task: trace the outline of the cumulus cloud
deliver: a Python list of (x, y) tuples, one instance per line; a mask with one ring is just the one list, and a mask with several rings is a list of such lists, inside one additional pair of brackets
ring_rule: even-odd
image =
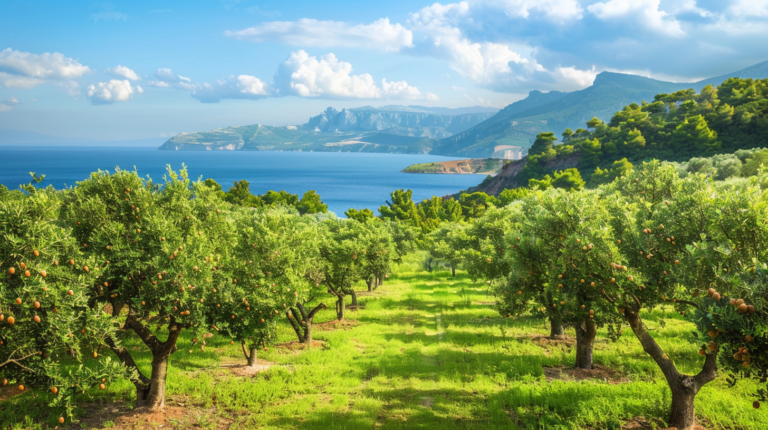
[(225, 31), (226, 36), (257, 42), (274, 41), (296, 46), (308, 46), (327, 47), (331, 46), (373, 49), (379, 49), (387, 51), (398, 51), (402, 48), (413, 46), (413, 33), (400, 24), (392, 24), (388, 18), (382, 18), (371, 23), (354, 25), (338, 21), (321, 21), (314, 19), (301, 19), (297, 21), (282, 21), (268, 22), (252, 27), (237, 31)]
[(231, 76), (223, 80), (219, 80), (213, 84), (206, 83), (198, 85), (196, 89), (193, 91), (192, 96), (204, 103), (216, 103), (223, 99), (259, 99), (275, 94), (270, 85), (256, 77), (248, 75), (240, 75), (236, 77)]
[(18, 104), (21, 102), (15, 97), (11, 97), (4, 102), (6, 104)]
[(411, 15), (411, 21), (415, 30), (426, 35), (431, 44), (426, 50), (431, 55), (447, 59), (450, 67), (464, 77), (481, 84), (488, 84), (496, 80), (499, 76), (511, 73), (510, 63), (515, 63), (533, 71), (541, 67), (533, 61), (525, 58), (505, 44), (490, 42), (471, 42), (456, 25), (457, 21), (469, 12), (469, 4), (465, 2), (443, 5), (437, 3), (425, 8)]
[(275, 77), (275, 83), (282, 95), (296, 95), (302, 97), (378, 99), (382, 98), (403, 99), (419, 99), (423, 97), (418, 88), (409, 85), (404, 81), (387, 82), (384, 78), (379, 87), (370, 74), (352, 75), (352, 66), (349, 62), (340, 61), (332, 52), (319, 58), (311, 56), (302, 50), (292, 53), (286, 61), (281, 64)]
[(686, 34), (680, 22), (673, 16), (664, 11), (660, 10), (660, 0), (610, 0), (604, 3), (600, 2), (591, 5), (587, 7), (588, 11), (600, 19), (606, 21), (613, 21), (626, 20), (635, 21), (652, 31), (669, 36), (680, 37)]
[(60, 53), (51, 53), (35, 54), (18, 51), (9, 48), (0, 51), (0, 81), (5, 87), (14, 88), (30, 89), (40, 84), (48, 82), (69, 80), (81, 77), (92, 70), (72, 58), (66, 57)]
[(106, 69), (108, 70), (106, 71), (114, 76), (126, 79), (133, 81), (140, 80), (140, 78), (135, 71), (129, 68), (124, 66), (119, 65), (115, 67)]
[(92, 104), (96, 105), (103, 104), (109, 104), (117, 102), (123, 102), (128, 100), (133, 97), (134, 93), (143, 93), (143, 89), (139, 86), (133, 87), (129, 80), (123, 80), (113, 79), (107, 82), (101, 82), (90, 85), (87, 89), (87, 95), (90, 99)]
[(155, 79), (147, 83), (149, 86), (161, 88), (172, 88), (184, 90), (189, 90), (193, 91), (197, 89), (197, 85), (193, 83), (190, 78), (175, 74), (170, 68), (159, 68), (154, 75)]
[(580, 3), (576, 0), (494, 0), (496, 1), (476, 2), (495, 6), (502, 10), (509, 16), (515, 18), (522, 18), (526, 19), (540, 16), (550, 21), (558, 23), (564, 23), (569, 21), (582, 19), (583, 15), (583, 9)]

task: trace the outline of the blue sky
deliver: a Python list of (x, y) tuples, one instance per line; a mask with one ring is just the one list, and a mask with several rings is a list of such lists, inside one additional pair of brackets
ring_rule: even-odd
[(571, 91), (589, 86), (597, 73), (607, 70), (638, 74), (665, 80), (691, 81), (737, 70), (768, 59), (768, 0), (470, 0), (454, 3), (406, 1), (369, 2), (341, 0), (311, 1), (253, 1), (249, 0), (68, 2), (3, 0), (0, 4), (0, 129), (22, 130), (67, 137), (115, 140), (170, 136), (178, 132), (257, 123), (272, 125), (300, 124), (329, 106), (339, 108), (369, 105), (408, 104), (454, 107), (479, 105), (501, 107), (521, 98), (533, 89)]

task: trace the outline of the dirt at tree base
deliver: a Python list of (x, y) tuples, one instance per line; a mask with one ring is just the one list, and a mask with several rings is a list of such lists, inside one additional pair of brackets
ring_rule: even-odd
[(269, 370), (272, 366), (276, 365), (276, 363), (257, 358), (256, 362), (256, 366), (249, 366), (245, 364), (244, 359), (239, 361), (233, 360), (225, 360), (220, 366), (221, 369), (227, 370), (235, 376), (244, 377), (251, 377), (259, 373)]
[(294, 341), (278, 344), (276, 346), (277, 348), (290, 350), (291, 351), (298, 351), (307, 349), (324, 348), (326, 342), (322, 340), (312, 340), (311, 346), (298, 341)]
[[(621, 427), (622, 430), (677, 430), (677, 427), (663, 427), (664, 424), (659, 420), (649, 420), (643, 417), (637, 417), (633, 419), (628, 421), (623, 425)], [(707, 428), (700, 425), (696, 424), (693, 430), (707, 430)]]
[(554, 380), (569, 381), (598, 380), (614, 384), (624, 383), (629, 382), (625, 376), (614, 370), (598, 364), (594, 364), (592, 370), (574, 368), (556, 367), (545, 366), (543, 369), (546, 379), (549, 382)]
[[(229, 429), (232, 422), (223, 417), (217, 416), (214, 408), (209, 409), (194, 407), (187, 404), (187, 399), (182, 396), (168, 399), (165, 409), (157, 411), (142, 407), (132, 409), (129, 404), (124, 402), (104, 404), (94, 403), (82, 404), (83, 417), (70, 428), (92, 429), (97, 428), (109, 428), (118, 430), (151, 429), (155, 430), (159, 428), (176, 429), (203, 428)], [(205, 428), (198, 424), (205, 421)], [(64, 426), (69, 428), (69, 422)], [(216, 417), (209, 421), (210, 417)]]
[(345, 330), (356, 326), (359, 324), (357, 320), (345, 319), (340, 321), (338, 320), (333, 320), (322, 323), (313, 324), (313, 329), (320, 331), (339, 329), (340, 328)]
[(31, 389), (27, 388), (22, 392), (18, 389), (18, 385), (9, 384), (5, 386), (0, 387), (0, 402), (4, 401), (12, 397), (25, 393)]

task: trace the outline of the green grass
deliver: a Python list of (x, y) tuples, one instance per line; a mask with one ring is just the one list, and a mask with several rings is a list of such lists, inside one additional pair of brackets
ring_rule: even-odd
[[(483, 284), (473, 282), (463, 273), (452, 279), (448, 272), (427, 273), (420, 270), (416, 261), (405, 265), (377, 293), (358, 297), (365, 309), (348, 312), (348, 318), (358, 322), (356, 326), (313, 333), (316, 340), (325, 340), (325, 346), (299, 352), (273, 347), (261, 357), (279, 364), (255, 377), (237, 377), (220, 365), (235, 360), (244, 362), (240, 349), (223, 339), (211, 338), (204, 353), (198, 348), (190, 354), (191, 333), (179, 342), (179, 351), (172, 356), (168, 379), (169, 404), (183, 403), (192, 410), (211, 411), (197, 422), (204, 429), (225, 421), (236, 428), (285, 429), (486, 429), (490, 428), (563, 429), (615, 429), (636, 416), (661, 425), (668, 412), (670, 394), (659, 370), (628, 330), (616, 344), (606, 340), (605, 330), (598, 333), (594, 356), (596, 362), (621, 372), (628, 382), (616, 384), (595, 380), (578, 382), (546, 381), (542, 366), (572, 365), (575, 352), (564, 345), (539, 346), (530, 336), (548, 334), (547, 321), (536, 317), (502, 318), (495, 312)], [(722, 377), (702, 388), (695, 403), (699, 419), (712, 429), (768, 429), (768, 412), (751, 408), (756, 383), (745, 381), (730, 389)], [(691, 326), (672, 312), (655, 311), (644, 316), (655, 338), (683, 371), (694, 373), (701, 364)], [(5, 427), (36, 428), (54, 424), (29, 406), (45, 402), (46, 394), (31, 392), (0, 403), (0, 417)], [(134, 402), (135, 395), (128, 381), (110, 385), (106, 391), (90, 392), (100, 402)], [(147, 371), (151, 357), (134, 338), (126, 343), (137, 350), (137, 362)], [(280, 330), (285, 341), (294, 340), (287, 323)], [(316, 322), (332, 320), (333, 311), (323, 311)], [(667, 319), (665, 328), (660, 327), (659, 318)]]

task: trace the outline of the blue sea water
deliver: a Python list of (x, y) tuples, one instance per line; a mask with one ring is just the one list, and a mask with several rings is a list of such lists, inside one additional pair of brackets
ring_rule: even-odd
[(156, 182), (161, 181), (168, 165), (177, 170), (186, 164), (191, 178), (213, 178), (226, 190), (237, 180), (245, 179), (251, 183), (251, 193), (262, 194), (269, 190), (282, 190), (301, 195), (309, 189), (317, 191), (330, 210), (343, 217), (343, 213), (350, 208), (368, 208), (376, 211), (388, 199), (391, 192), (397, 189), (412, 189), (416, 202), (434, 195), (441, 196), (454, 193), (478, 184), (484, 177), (477, 175), (404, 174), (399, 171), (412, 164), (453, 159), (448, 157), (421, 155), (353, 153), (268, 152), (190, 152), (160, 151), (153, 148), (125, 147), (0, 146), (0, 183), (13, 190), (30, 181), (29, 171), (47, 175), (43, 185), (50, 184), (57, 188), (74, 185), (98, 169), (114, 171), (116, 166), (126, 170), (137, 169), (140, 175), (149, 176)]

